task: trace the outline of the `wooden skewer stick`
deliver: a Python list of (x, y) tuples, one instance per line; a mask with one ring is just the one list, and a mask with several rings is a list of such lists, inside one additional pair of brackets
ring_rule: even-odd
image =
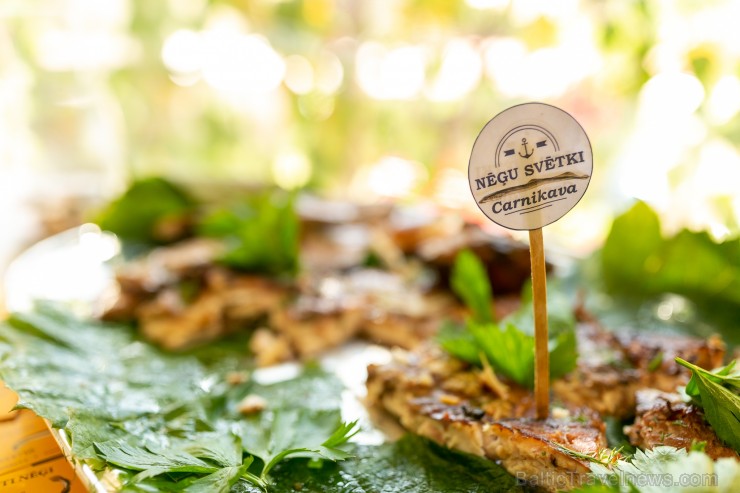
[(533, 304), (535, 327), (535, 392), (536, 414), (537, 419), (546, 419), (549, 414), (549, 363), (547, 307), (546, 268), (543, 241), (542, 229), (538, 228), (529, 231), (533, 297)]

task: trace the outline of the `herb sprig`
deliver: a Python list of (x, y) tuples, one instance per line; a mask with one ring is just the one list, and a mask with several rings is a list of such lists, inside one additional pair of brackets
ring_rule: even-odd
[[(459, 252), (453, 266), (451, 280), (453, 290), (471, 311), (471, 316), (462, 328), (449, 323), (440, 331), (439, 341), (442, 347), (452, 355), (476, 365), (481, 365), (480, 355), (484, 354), (494, 369), (520, 384), (530, 388), (534, 385), (534, 344), (531, 302), (526, 300), (518, 311), (498, 323), (494, 322), (493, 297), (486, 271), (480, 260), (470, 250)], [(550, 317), (553, 337), (549, 343), (551, 366), (551, 378), (558, 378), (575, 369), (577, 357), (577, 346), (574, 328), (576, 324), (569, 303), (559, 300), (551, 304)]]

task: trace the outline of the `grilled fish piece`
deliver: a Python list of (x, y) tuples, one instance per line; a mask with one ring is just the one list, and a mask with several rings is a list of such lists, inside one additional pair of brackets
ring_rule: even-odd
[(335, 347), (347, 341), (356, 335), (361, 327), (362, 319), (362, 311), (349, 300), (324, 298), (313, 296), (303, 295), (293, 304), (283, 309), (273, 311), (270, 318), (270, 326), (278, 335), (282, 337), (299, 357), (310, 358), (329, 348)]
[(705, 453), (714, 459), (725, 457), (732, 457), (740, 460), (740, 455), (731, 448), (723, 444), (714, 431), (706, 421), (702, 409), (690, 403), (684, 402), (679, 394), (663, 392), (653, 389), (637, 391), (637, 416), (634, 424), (625, 428), (631, 443), (637, 447), (650, 449), (660, 445), (665, 445), (689, 450), (694, 443), (705, 442)]
[[(434, 237), (420, 243), (416, 251), (416, 255), (429, 266), (435, 269), (444, 285), (449, 285), (449, 278), (454, 261), (459, 252), (466, 249), (472, 250), (481, 260), (487, 268), (492, 290), (498, 296), (509, 294), (519, 294), (523, 285), (531, 276), (530, 268), (529, 251), (527, 246), (509, 237), (491, 234), (484, 231), (477, 225), (467, 225), (454, 235)], [(548, 270), (552, 266), (548, 264)]]
[(238, 275), (216, 268), (211, 268), (203, 278), (204, 287), (199, 287), (192, 300), (184, 300), (181, 291), (176, 287), (164, 288), (153, 299), (139, 305), (135, 312), (142, 334), (148, 339), (169, 350), (182, 350), (211, 341), (245, 328), (265, 317), (283, 303), (289, 291), (286, 287), (269, 279), (257, 276)]
[(574, 488), (582, 483), (590, 471), (586, 457), (607, 453), (604, 423), (591, 410), (572, 408), (559, 410), (558, 417), (542, 421), (534, 421), (534, 398), (530, 392), (515, 385), (493, 384), (485, 369), (479, 370), (446, 355), (438, 347), (426, 346), (412, 353), (396, 351), (393, 362), (383, 366), (371, 365), (368, 369), (368, 403), (382, 408), (396, 417), (405, 428), (448, 447), (499, 461), (512, 475), (549, 491)]
[(625, 418), (633, 416), (636, 404), (635, 395), (639, 389), (652, 388), (670, 392), (687, 383), (691, 372), (675, 363), (674, 359), (677, 355), (705, 368), (713, 368), (721, 365), (725, 352), (725, 346), (719, 338), (713, 336), (707, 340), (682, 336), (662, 336), (639, 334), (632, 332), (617, 335), (605, 329), (590, 315), (581, 310), (576, 314), (581, 321), (576, 328), (579, 358), (576, 370), (563, 378), (552, 382), (553, 393), (563, 401), (578, 405), (589, 406), (603, 415)]
[(620, 334), (618, 338), (628, 359), (640, 373), (640, 383), (642, 388), (654, 388), (668, 392), (675, 391), (677, 386), (686, 384), (691, 375), (690, 370), (674, 362), (677, 356), (703, 368), (716, 368), (722, 365), (726, 349), (725, 345), (718, 336), (712, 336), (706, 340), (693, 337), (678, 335), (665, 336), (661, 334), (628, 332)]
[(437, 331), (440, 323), (460, 309), (452, 297), (442, 293), (427, 293), (422, 285), (404, 280), (400, 275), (373, 269), (360, 269), (339, 275), (325, 276), (305, 280), (297, 297), (286, 306), (272, 312), (269, 325), (281, 339), (273, 341), (282, 344), (284, 340), (298, 357), (313, 357), (322, 351), (339, 345), (356, 336), (361, 336), (380, 344), (412, 348), (426, 340)]
[(132, 293), (155, 293), (162, 288), (176, 283), (185, 278), (199, 277), (218, 257), (224, 250), (224, 246), (220, 241), (203, 238), (193, 238), (169, 246), (157, 248), (144, 257), (123, 266), (117, 273), (117, 279), (122, 291)]
[(635, 404), (634, 395), (640, 384), (640, 372), (634, 368), (624, 353), (624, 348), (616, 337), (594, 322), (579, 322), (576, 328), (579, 361), (575, 370), (562, 378), (552, 382), (552, 391), (557, 398), (575, 405), (588, 406), (603, 415), (626, 417), (633, 413)]

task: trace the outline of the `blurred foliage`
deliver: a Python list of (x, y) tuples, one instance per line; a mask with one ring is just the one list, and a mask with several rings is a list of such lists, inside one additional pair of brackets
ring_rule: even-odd
[(162, 243), (175, 239), (162, 234), (168, 223), (189, 222), (189, 216), (195, 211), (196, 203), (187, 192), (170, 182), (161, 178), (153, 177), (134, 182), (123, 195), (110, 203), (101, 211), (96, 219), (96, 223), (102, 228), (112, 232), (127, 240), (146, 243)]
[(253, 272), (264, 272), (275, 275), (297, 275), (299, 264), (298, 246), (299, 222), (295, 209), (293, 197), (273, 193), (251, 194), (250, 197), (230, 206), (213, 210), (200, 220), (197, 226), (197, 233), (204, 236), (217, 238), (225, 240), (227, 249), (220, 261), (233, 268)]
[[(384, 197), (431, 198), (449, 207), (475, 211), (464, 181), (471, 144), (486, 121), (510, 105), (535, 99), (563, 107), (580, 121), (593, 141), (597, 170), (583, 205), (554, 227), (568, 234), (589, 222), (596, 226), (572, 239), (574, 245), (604, 233), (611, 209), (636, 196), (692, 227), (709, 226), (716, 236), (738, 231), (740, 198), (729, 182), (740, 180), (740, 123), (740, 38), (733, 24), (740, 11), (735, 1), (575, 0), (560, 2), (521, 0), (194, 0), (183, 1), (111, 0), (103, 7), (93, 0), (8, 3), (0, 35), (3, 41), (0, 92), (1, 128), (8, 128), (0, 153), (6, 167), (28, 166), (65, 175), (88, 171), (104, 177), (99, 193), (110, 194), (132, 176), (163, 175), (186, 181), (217, 180), (257, 184), (276, 183), (284, 188), (307, 187), (366, 201)], [(383, 176), (376, 168), (389, 155), (409, 163), (399, 174)], [(382, 183), (405, 175), (406, 181), (390, 193)]]

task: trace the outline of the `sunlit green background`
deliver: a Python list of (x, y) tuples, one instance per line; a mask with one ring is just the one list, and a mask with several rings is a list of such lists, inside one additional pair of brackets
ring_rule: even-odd
[(471, 144), (486, 121), (510, 105), (533, 100), (551, 103), (573, 114), (588, 132), (595, 152), (595, 174), (587, 196), (568, 216), (547, 230), (559, 245), (585, 250), (600, 240), (611, 216), (635, 197), (646, 200), (668, 217), (668, 227), (707, 228), (718, 238), (738, 233), (740, 220), (740, 37), (740, 2), (715, 0), (541, 0), (4, 0), (0, 6), (0, 187), (1, 227), (12, 228), (24, 220), (19, 203), (70, 194), (106, 197), (120, 191), (129, 177), (160, 174), (195, 184), (210, 181), (275, 184), (285, 188), (305, 188), (365, 202), (386, 199), (429, 200), (481, 220), (465, 181)]

